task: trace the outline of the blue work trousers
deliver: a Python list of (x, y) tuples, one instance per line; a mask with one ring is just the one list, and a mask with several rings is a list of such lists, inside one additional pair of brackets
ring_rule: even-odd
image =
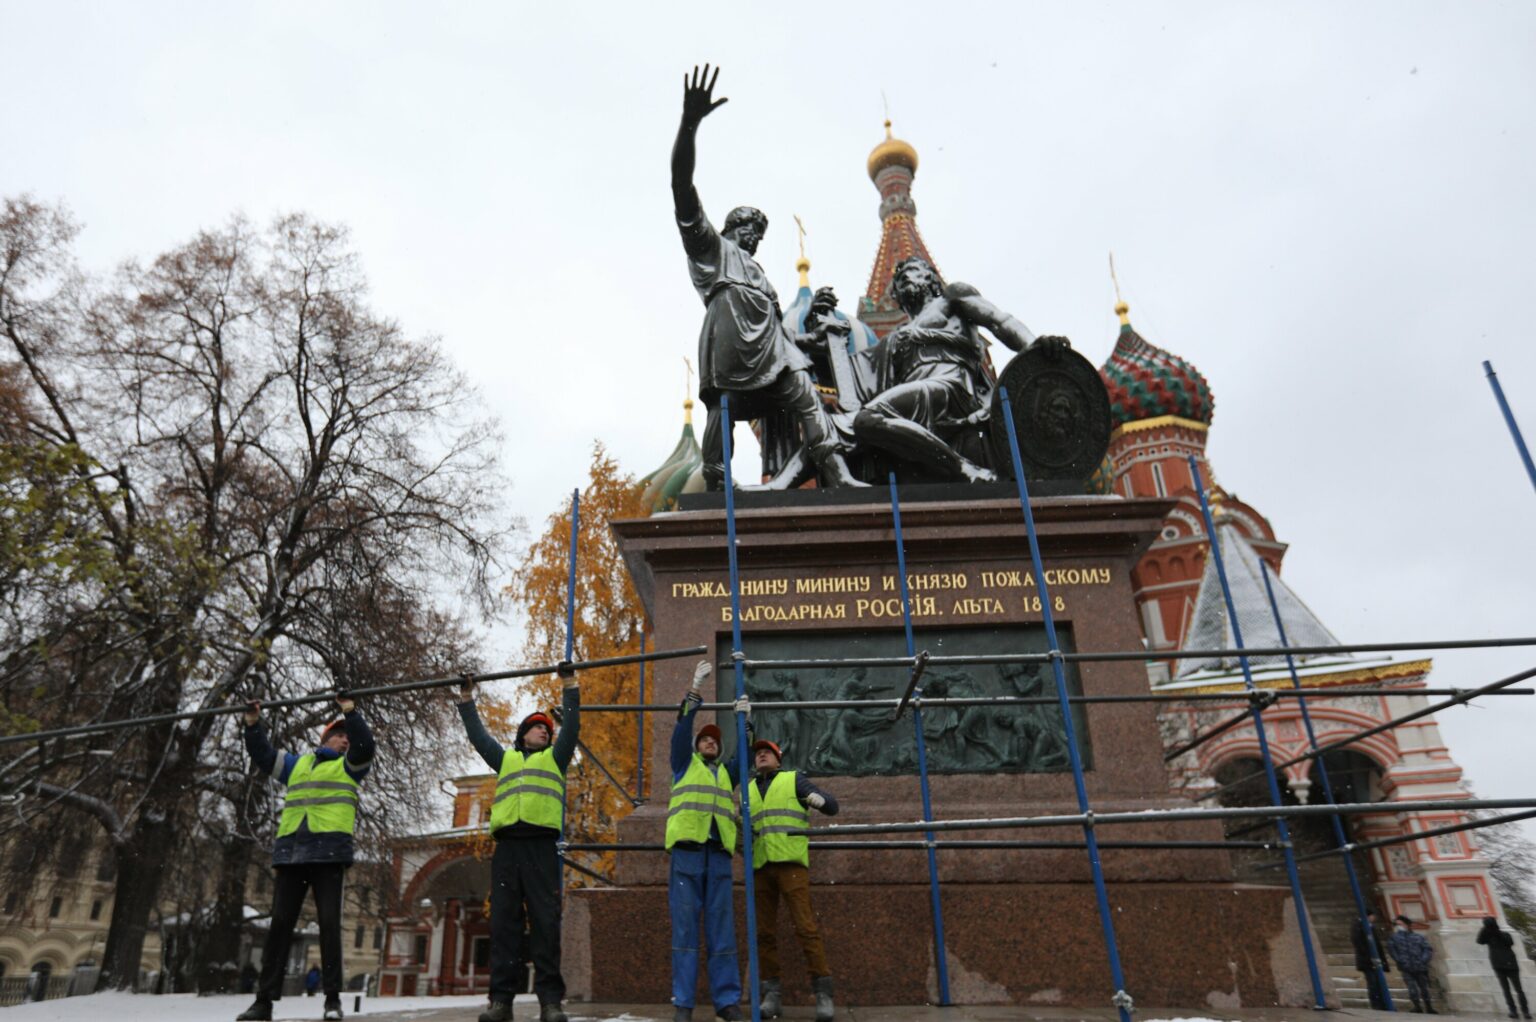
[(672, 999), (675, 1006), (690, 1008), (694, 1007), (701, 943), (700, 920), (703, 916), (703, 944), (706, 950), (709, 987), (715, 1009), (739, 1004), (742, 992), (735, 942), (733, 914), (732, 857), (722, 850), (674, 848), (670, 855), (669, 899), (672, 927)]

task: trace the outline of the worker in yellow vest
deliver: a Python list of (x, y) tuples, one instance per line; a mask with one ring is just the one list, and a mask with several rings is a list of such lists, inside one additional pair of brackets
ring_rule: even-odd
[(817, 1022), (830, 1022), (834, 1016), (832, 981), (819, 926), (811, 905), (808, 865), (808, 838), (791, 832), (809, 828), (809, 808), (834, 816), (840, 809), (836, 800), (796, 771), (780, 769), (783, 754), (777, 744), (761, 739), (752, 745), (756, 775), (749, 786), (759, 963), (763, 989), (760, 1007), (762, 1017), (777, 1018), (783, 1008), (777, 940), (777, 915), (780, 898), (787, 903), (794, 928), (804, 956), (815, 995)]
[(545, 712), (531, 713), (520, 722), (512, 748), (507, 750), (487, 732), (476, 711), (472, 683), (466, 680), (460, 689), (459, 711), (471, 744), (497, 776), (489, 827), (495, 841), (490, 894), (491, 926), (489, 1005), (478, 1022), (511, 1022), (513, 997), (519, 986), (516, 969), (526, 918), (529, 950), (534, 970), (534, 991), (540, 1003), (539, 1022), (567, 1022), (562, 1005), (566, 987), (561, 972), (561, 864), (557, 844), (562, 833), (565, 803), (565, 776), (579, 738), (579, 690), (575, 672), (563, 669), (562, 724), (557, 737), (554, 722)]
[(374, 738), (353, 700), (343, 695), (336, 699), (343, 716), (330, 722), (324, 729), (319, 746), (312, 752), (279, 754), (260, 723), (260, 702), (251, 702), (243, 717), (245, 746), (256, 768), (287, 788), (272, 856), (274, 878), (273, 900), (254, 1003), (238, 1017), (239, 1022), (269, 1022), (274, 1001), (280, 999), (291, 938), (308, 890), (313, 890), (320, 937), (321, 982), (325, 997), (323, 1019), (341, 1020), (343, 875), (353, 860), (359, 784), (369, 771), (375, 752)]
[[(742, 1017), (739, 1005), (742, 991), (735, 941), (732, 905), (733, 894), (732, 859), (738, 844), (739, 812), (733, 790), (740, 781), (735, 761), (722, 761), (722, 735), (719, 727), (709, 723), (693, 733), (696, 711), (703, 701), (702, 688), (712, 669), (706, 660), (697, 664), (692, 684), (680, 707), (671, 740), (670, 763), (673, 774), (665, 837), (669, 860), (669, 903), (672, 927), (672, 966), (674, 1022), (691, 1022), (698, 977), (701, 914), (710, 994), (716, 1016), (726, 1022), (738, 1022)], [(744, 696), (735, 703), (736, 711), (750, 714), (750, 702)]]

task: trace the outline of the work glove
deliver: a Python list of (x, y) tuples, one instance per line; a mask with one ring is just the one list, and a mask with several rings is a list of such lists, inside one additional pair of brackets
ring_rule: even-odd
[(260, 709), (261, 703), (257, 700), (252, 700), (247, 703), (247, 707), (242, 716), (244, 723), (248, 726), (253, 726), (259, 722), (260, 718)]
[(562, 680), (564, 687), (570, 688), (578, 686), (577, 674), (571, 661), (561, 661), (557, 666), (557, 674)]
[(459, 699), (459, 703), (470, 702), (474, 700), (474, 694), (475, 682), (469, 673), (465, 672), (461, 677), (460, 683), (458, 689)]
[(748, 697), (744, 695), (733, 702), (733, 712), (744, 714), (750, 719), (751, 713), (751, 705)]
[(819, 793), (813, 792), (806, 797), (806, 804), (811, 808), (820, 809), (824, 806), (826, 801), (824, 796)]
[(355, 700), (344, 692), (337, 695), (336, 700), (338, 706), (344, 715), (352, 713), (356, 708)]
[(712, 672), (712, 665), (707, 661), (700, 661), (696, 666), (693, 679), (691, 685), (691, 690), (695, 693), (701, 693), (704, 682)]

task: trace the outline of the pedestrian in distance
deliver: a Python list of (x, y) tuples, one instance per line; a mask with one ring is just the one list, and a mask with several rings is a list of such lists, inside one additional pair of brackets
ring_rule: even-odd
[[(703, 700), (702, 688), (712, 669), (706, 660), (697, 664), (691, 687), (680, 706), (671, 740), (670, 763), (673, 774), (665, 836), (669, 860), (669, 905), (672, 928), (672, 975), (674, 1022), (691, 1022), (698, 981), (701, 915), (710, 995), (716, 1017), (731, 1022), (743, 1018), (739, 1005), (742, 992), (734, 932), (732, 859), (738, 844), (739, 813), (733, 790), (740, 782), (736, 763), (721, 761), (722, 737), (720, 727), (708, 723), (694, 735), (695, 714)], [(735, 703), (735, 711), (750, 714), (750, 701), (744, 696)]]
[(321, 983), (321, 971), (318, 965), (312, 965), (305, 976), (304, 983), (305, 992), (306, 996), (312, 996), (319, 990)]
[(272, 745), (260, 720), (260, 702), (252, 701), (244, 715), (244, 743), (255, 767), (286, 787), (284, 805), (272, 854), (275, 887), (254, 1004), (237, 1017), (238, 1022), (269, 1022), (274, 1001), (280, 999), (289, 946), (307, 891), (313, 890), (320, 940), (319, 984), (324, 993), (323, 1019), (341, 1020), (343, 876), (353, 860), (360, 785), (369, 772), (375, 753), (375, 740), (354, 701), (343, 693), (335, 700), (343, 715), (324, 727), (319, 745), (308, 754), (281, 753)]
[(819, 925), (811, 904), (807, 836), (803, 833), (809, 826), (809, 809), (815, 808), (826, 815), (835, 815), (839, 808), (837, 801), (794, 770), (781, 770), (782, 752), (775, 743), (763, 739), (752, 744), (756, 775), (749, 787), (759, 962), (762, 978), (761, 1015), (776, 1019), (782, 1012), (781, 973), (777, 940), (777, 912), (781, 898), (787, 905), (815, 993), (817, 1022), (830, 1022), (834, 1017), (833, 986)]
[(553, 719), (543, 712), (531, 713), (520, 722), (512, 748), (506, 750), (486, 730), (475, 707), (473, 684), (467, 677), (460, 688), (458, 708), (470, 742), (497, 777), (489, 826), (495, 845), (491, 868), (491, 934), (489, 1006), (478, 1022), (511, 1022), (513, 998), (521, 983), (518, 976), (519, 948), (526, 922), (540, 1022), (567, 1022), (562, 1005), (566, 987), (561, 972), (561, 925), (562, 871), (558, 845), (562, 833), (565, 802), (565, 775), (579, 740), (579, 686), (571, 665), (561, 663), (563, 727), (557, 733)]
[(1432, 1004), (1429, 983), (1429, 967), (1435, 951), (1429, 941), (1422, 935), (1414, 931), (1412, 920), (1405, 915), (1398, 915), (1395, 919), (1397, 926), (1387, 940), (1387, 950), (1406, 981), (1414, 1012), (1437, 1014)]
[(1352, 921), (1350, 937), (1354, 952), (1356, 970), (1363, 974), (1371, 1007), (1376, 1010), (1386, 1010), (1386, 992), (1383, 984), (1378, 977), (1377, 966), (1384, 973), (1391, 970), (1385, 959), (1377, 957), (1384, 942), (1376, 924), (1376, 916), (1373, 910), (1367, 910), (1365, 926), (1358, 917)]
[[(1483, 918), (1483, 925), (1478, 934), (1477, 943), (1487, 946), (1491, 966), (1499, 982), (1507, 1004), (1509, 1018), (1532, 1019), (1525, 993), (1519, 977), (1517, 956), (1514, 950), (1514, 938), (1512, 934), (1500, 928), (1495, 917), (1489, 916)], [(1516, 1010), (1516, 994), (1518, 998), (1519, 1016)]]

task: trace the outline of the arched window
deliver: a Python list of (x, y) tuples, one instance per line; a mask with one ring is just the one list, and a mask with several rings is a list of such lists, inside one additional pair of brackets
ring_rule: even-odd
[(1160, 497), (1168, 495), (1163, 472), (1162, 465), (1159, 463), (1152, 463), (1151, 470), (1156, 495)]

